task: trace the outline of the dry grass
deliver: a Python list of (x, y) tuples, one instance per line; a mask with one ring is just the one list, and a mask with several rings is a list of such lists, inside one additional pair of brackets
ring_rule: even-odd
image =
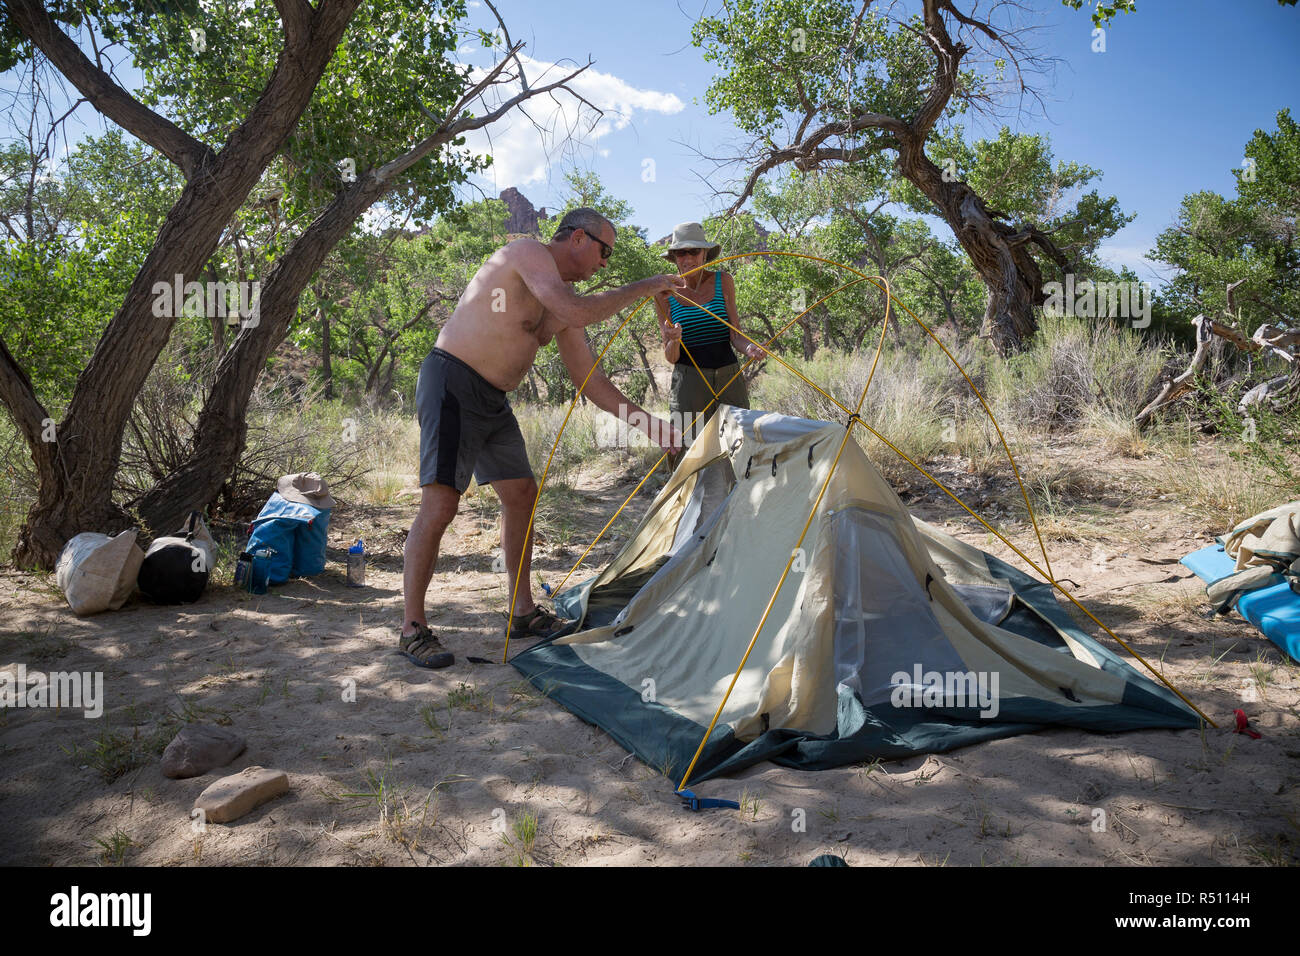
[(1131, 420), (1149, 397), (1165, 361), (1165, 350), (1159, 342), (1154, 345), (1131, 330), (1105, 322), (1045, 317), (1028, 351), (1007, 361), (989, 364), (991, 397), (1000, 413), (1010, 420), (1040, 431), (1074, 430), (1085, 425), (1096, 411), (1104, 411), (1124, 420)]
[(419, 465), (419, 426), (415, 418), (403, 416), (376, 417), (367, 422), (370, 431), (363, 460), (365, 474), (358, 480), (356, 489), (367, 504), (388, 505), (396, 502), (405, 488), (418, 483)]
[(1180, 502), (1188, 512), (1210, 527), (1226, 530), (1238, 521), (1277, 505), (1279, 500), (1277, 489), (1260, 481), (1257, 469), (1228, 455), (1222, 445), (1189, 439), (1184, 441), (1170, 440), (1161, 446), (1158, 453), (1160, 463), (1151, 480), (1160, 493), (1168, 494)]
[(1157, 439), (1139, 430), (1132, 416), (1120, 412), (1112, 408), (1091, 408), (1085, 416), (1080, 432), (1082, 437), (1101, 446), (1109, 456), (1137, 459), (1145, 459), (1151, 454)]

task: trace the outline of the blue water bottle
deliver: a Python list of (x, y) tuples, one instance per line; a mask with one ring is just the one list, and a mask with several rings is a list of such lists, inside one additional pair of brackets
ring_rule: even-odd
[(249, 552), (245, 551), (239, 554), (235, 567), (233, 577), (233, 586), (247, 588), (253, 557)]
[(346, 575), (346, 585), (354, 587), (363, 587), (365, 574), (365, 556), (363, 539), (358, 538), (354, 545), (350, 546), (348, 551)]

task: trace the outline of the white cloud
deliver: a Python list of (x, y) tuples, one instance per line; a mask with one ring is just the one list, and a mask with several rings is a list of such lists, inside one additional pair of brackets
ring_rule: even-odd
[(1103, 242), (1098, 248), (1098, 255), (1101, 260), (1116, 269), (1126, 266), (1138, 274), (1140, 278), (1150, 281), (1163, 281), (1159, 276), (1160, 264), (1146, 256), (1153, 243), (1141, 245), (1123, 245)]
[[(494, 162), (488, 173), (500, 187), (521, 186), (544, 180), (551, 164), (585, 147), (589, 149), (600, 139), (627, 127), (639, 113), (676, 114), (686, 107), (676, 95), (652, 89), (639, 89), (616, 76), (590, 68), (568, 83), (571, 89), (603, 113), (599, 114), (562, 90), (532, 98), (523, 105), (528, 117), (514, 109), (486, 131), (479, 130), (466, 137), (469, 149), (492, 154)], [(544, 62), (523, 56), (523, 62), (531, 88), (555, 82), (573, 71), (573, 67)], [(493, 89), (486, 104), (473, 106), (476, 113), (492, 108), (520, 91), (518, 83), (505, 83)], [(475, 67), (471, 79), (481, 79), (486, 71)], [(609, 156), (605, 148), (599, 154)]]

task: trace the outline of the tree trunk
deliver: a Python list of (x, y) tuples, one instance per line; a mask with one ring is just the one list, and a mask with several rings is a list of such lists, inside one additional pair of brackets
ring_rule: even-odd
[(390, 353), (382, 387), (380, 390), (385, 397), (391, 394), (395, 375), (396, 356), (395, 353)]
[(945, 320), (947, 324), (953, 332), (955, 341), (961, 342), (962, 331), (956, 317), (951, 296), (940, 288), (940, 295), (945, 311)]
[(316, 313), (321, 325), (321, 360), (324, 388), (324, 396), (326, 400), (332, 400), (334, 396), (333, 390), (331, 354), (330, 323), (327, 310), (321, 305)]
[(868, 321), (860, 324), (859, 328), (854, 332), (851, 341), (851, 347), (849, 351), (856, 353), (860, 352), (863, 348), (867, 336), (871, 329), (871, 323)]
[(1033, 309), (1044, 301), (1041, 270), (1028, 249), (1028, 243), (1035, 242), (1065, 270), (1069, 264), (1048, 237), (1032, 226), (1017, 231), (1001, 221), (1002, 215), (987, 208), (983, 199), (961, 181), (945, 181), (941, 170), (925, 155), (922, 142), (900, 137), (899, 170), (936, 205), (987, 287), (988, 299), (981, 332), (1004, 356), (1022, 349), (1037, 327)]
[(636, 330), (629, 324), (628, 329), (642, 361), (642, 367), (648, 378), (651, 391), (656, 401), (660, 399), (660, 392), (657, 385), (654, 374), (649, 362), (647, 349)]
[[(13, 559), (20, 565), (52, 568), (65, 541), (82, 530), (114, 531), (130, 523), (111, 498), (124, 429), (138, 393), (167, 340), (180, 308), (167, 318), (154, 315), (155, 286), (195, 276), (215, 251), (220, 236), (300, 119), (359, 0), (322, 0), (314, 7), (290, 0), (277, 1), (286, 41), (262, 95), (219, 154), (129, 96), (60, 31), (36, 0), (6, 0), (5, 13), (98, 110), (179, 165), (188, 182), (163, 224), (154, 245), (81, 375), (64, 419), (56, 433), (27, 376), (0, 340), (0, 395), (28, 443), (41, 480), (38, 497), (19, 536)], [(513, 45), (507, 55), (468, 88), (434, 132), (401, 155), (357, 178), (290, 246), (263, 281), (256, 321), (246, 322), (222, 357), (195, 429), (191, 457), (131, 505), (150, 530), (166, 532), (178, 527), (188, 512), (212, 502), (235, 467), (246, 439), (246, 403), (269, 355), (286, 336), (303, 289), (326, 256), (368, 207), (392, 189), (408, 169), (465, 133), (489, 125), (527, 99), (565, 87), (585, 66), (556, 82), (526, 88), (478, 117), (465, 108), (496, 83), (522, 44)]]
[[(389, 348), (392, 343), (391, 338), (386, 338), (380, 349), (377, 357), (368, 370), (365, 385), (365, 392), (372, 405), (378, 391), (378, 381), (385, 361), (389, 355)], [(381, 334), (385, 334), (381, 328)]]
[[(217, 353), (220, 354), (225, 348), (226, 319), (224, 315), (218, 314), (223, 310), (213, 310), (213, 314), (208, 316), (209, 323)], [(206, 270), (210, 282), (219, 282), (220, 280), (213, 265), (210, 261)]]
[[(355, 0), (323, 5), (307, 24), (296, 19), (286, 33), (286, 44), (261, 98), (218, 155), (128, 98), (90, 63), (44, 14), (25, 4), (7, 7), (20, 26), (95, 105), (179, 163), (189, 179), (162, 226), (155, 243), (82, 373), (53, 443), (41, 441), (39, 423), (20, 422), (39, 468), (45, 455), (52, 461), (43, 469), (37, 497), (20, 532), (12, 559), (21, 567), (52, 568), (65, 542), (80, 531), (116, 531), (130, 522), (110, 499), (125, 426), (137, 395), (166, 342), (183, 303), (172, 302), (171, 316), (155, 316), (155, 283), (171, 288), (178, 274), (183, 282), (198, 276), (216, 248), (222, 232), (277, 153), (305, 109), (356, 5)], [(0, 394), (21, 415), (31, 411), (27, 401), (13, 402), (14, 391), (23, 389), (9, 362), (0, 362)], [(181, 523), (190, 506), (188, 501), (151, 518), (145, 517), (151, 531), (168, 533)], [(227, 472), (212, 476), (219, 486)]]
[(905, 341), (901, 326), (897, 317), (897, 310), (890, 307), (888, 316), (891, 333), (892, 332), (896, 345), (902, 345)]
[(201, 509), (214, 500), (236, 465), (244, 447), (247, 430), (245, 416), (246, 404), (271, 352), (285, 339), (297, 310), (301, 294), (331, 249), (345, 236), (359, 216), (391, 187), (386, 181), (374, 176), (361, 182), (361, 187), (344, 193), (294, 241), (263, 282), (257, 324), (244, 327), (219, 363), (213, 386), (196, 425), (191, 457), (136, 502), (139, 513), (153, 528), (178, 526), (191, 509)]

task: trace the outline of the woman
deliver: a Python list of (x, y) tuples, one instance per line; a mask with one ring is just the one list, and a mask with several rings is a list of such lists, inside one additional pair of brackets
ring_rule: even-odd
[(701, 223), (691, 222), (678, 225), (673, 231), (672, 242), (663, 258), (675, 263), (679, 274), (687, 274), (688, 289), (678, 294), (660, 293), (654, 299), (660, 322), (665, 358), (675, 366), (672, 379), (670, 407), (687, 439), (692, 439), (720, 403), (749, 408), (748, 393), (733, 346), (747, 358), (756, 359), (766, 354), (761, 348), (718, 320), (723, 317), (738, 331), (734, 281), (729, 274), (698, 268), (718, 257), (722, 246), (707, 241)]

